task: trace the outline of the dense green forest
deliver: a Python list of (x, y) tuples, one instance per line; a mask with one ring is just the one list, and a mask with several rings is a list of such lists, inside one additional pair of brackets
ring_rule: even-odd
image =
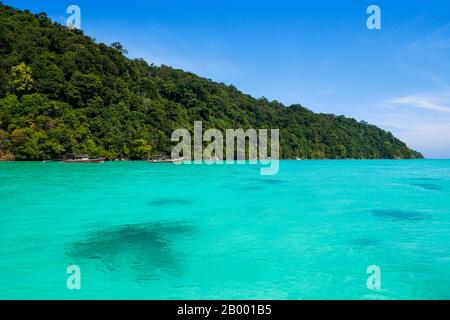
[(125, 56), (126, 51), (118, 42), (111, 45), (99, 44), (79, 30), (71, 30), (53, 22), (43, 13), (35, 15), (27, 11), (20, 11), (0, 4), (0, 158), (7, 160), (36, 160), (59, 159), (71, 154), (86, 153), (94, 157), (142, 159), (170, 153), (173, 144), (170, 140), (173, 129), (186, 128), (192, 130), (194, 121), (203, 121), (203, 129), (214, 128), (222, 130), (233, 128), (280, 129), (281, 158), (333, 159), (350, 158), (422, 158), (421, 154), (410, 149), (390, 133), (369, 124), (340, 116), (314, 113), (300, 105), (285, 106), (276, 101), (269, 101), (264, 98), (256, 99), (239, 91), (234, 87), (199, 77), (191, 73), (165, 66), (150, 65), (142, 59), (131, 60)]

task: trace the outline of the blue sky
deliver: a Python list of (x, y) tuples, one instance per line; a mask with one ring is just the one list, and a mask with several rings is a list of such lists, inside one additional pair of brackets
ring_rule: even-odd
[[(53, 20), (63, 23), (67, 20), (66, 8), (72, 4), (80, 5), (83, 31), (98, 41), (108, 43), (119, 41), (128, 49), (130, 57), (141, 57), (155, 64), (164, 64), (190, 71), (217, 81), (233, 84), (243, 91), (257, 97), (262, 96), (288, 104), (299, 103), (316, 112), (341, 114), (368, 121), (394, 133), (398, 137), (430, 158), (450, 158), (450, 0), (371, 1), (359, 0), (272, 1), (234, 0), (223, 1), (167, 0), (92, 1), (84, 0), (2, 0), (7, 4), (34, 12), (46, 11)], [(367, 7), (375, 3), (381, 8), (382, 30), (370, 30), (366, 27)]]

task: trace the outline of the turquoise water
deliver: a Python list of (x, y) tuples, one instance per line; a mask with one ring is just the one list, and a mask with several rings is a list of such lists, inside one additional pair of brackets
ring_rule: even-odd
[[(450, 299), (450, 160), (418, 161), (282, 161), (279, 174), (272, 177), (260, 177), (258, 165), (181, 165), (128, 162), (96, 164), (30, 163), (0, 163), (0, 299), (7, 299), (119, 299)], [(81, 269), (81, 290), (67, 290), (66, 285), (66, 267), (77, 264)], [(371, 264), (381, 267), (381, 290), (367, 289), (367, 269)]]

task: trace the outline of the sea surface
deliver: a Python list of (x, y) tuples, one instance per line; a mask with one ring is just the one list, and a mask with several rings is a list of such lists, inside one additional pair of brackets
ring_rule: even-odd
[[(145, 162), (112, 162), (101, 164), (33, 163), (0, 163), (0, 299), (446, 299), (450, 299), (450, 160), (418, 160), (414, 161), (282, 161), (277, 176), (261, 177), (258, 165), (195, 165), (153, 164)], [(68, 290), (66, 269), (72, 265), (80, 266), (81, 274), (81, 290)], [(380, 289), (367, 288), (368, 266), (380, 267)]]

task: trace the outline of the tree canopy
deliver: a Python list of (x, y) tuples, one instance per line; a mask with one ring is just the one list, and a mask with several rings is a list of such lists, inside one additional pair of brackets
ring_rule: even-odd
[(203, 121), (204, 129), (213, 128), (224, 130), (231, 128), (280, 129), (281, 158), (319, 159), (366, 158), (370, 159), (421, 158), (421, 154), (412, 150), (391, 134), (365, 122), (359, 122), (354, 119), (326, 114), (317, 114), (299, 105), (286, 106), (276, 101), (269, 101), (264, 98), (256, 99), (239, 91), (236, 87), (215, 82), (184, 71), (165, 66), (156, 66), (141, 59), (127, 59), (126, 50), (120, 43), (99, 44), (79, 30), (72, 30), (53, 22), (44, 14), (35, 15), (27, 11), (20, 11), (0, 3), (0, 159), (37, 160), (57, 159), (73, 153), (87, 153), (94, 157), (142, 159), (157, 155), (169, 154), (173, 144), (170, 140), (171, 133), (178, 128), (192, 129), (194, 121)]

